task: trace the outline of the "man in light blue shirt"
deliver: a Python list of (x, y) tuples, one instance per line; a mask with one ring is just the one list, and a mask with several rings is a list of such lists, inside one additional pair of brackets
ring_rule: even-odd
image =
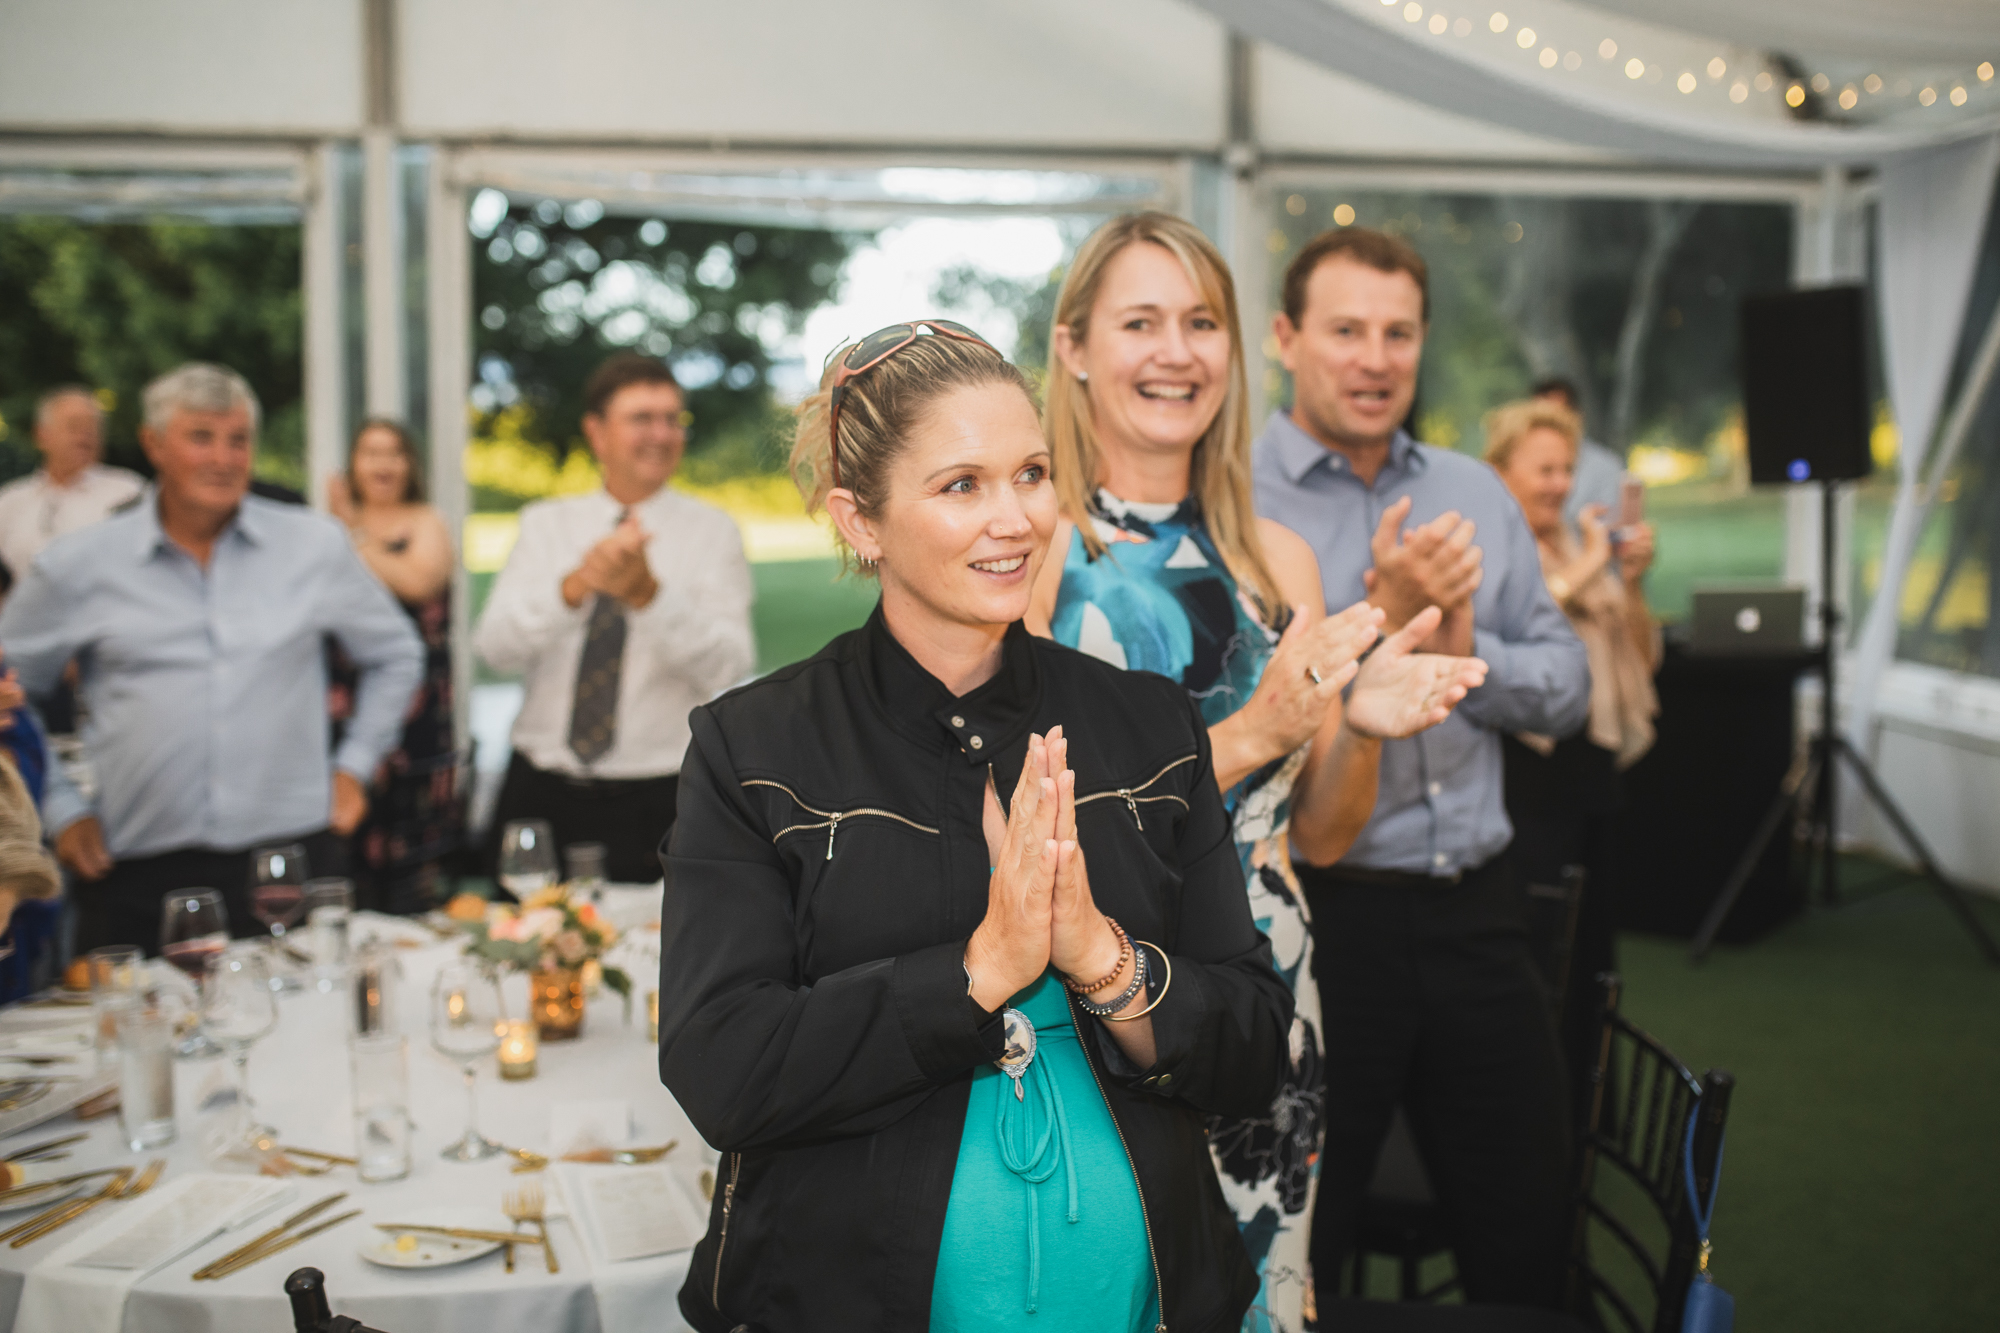
[(1395, 1109), (1407, 1111), (1453, 1236), (1457, 1269), (1469, 1301), (1558, 1306), (1563, 1292), (1571, 1153), (1563, 1067), (1522, 929), (1524, 898), (1504, 855), (1513, 834), (1504, 807), (1501, 735), (1521, 730), (1562, 736), (1584, 725), (1590, 688), (1584, 650), (1545, 588), (1535, 542), (1515, 501), (1485, 463), (1418, 443), (1400, 429), (1413, 401), (1429, 307), (1424, 262), (1408, 244), (1382, 233), (1352, 228), (1327, 233), (1304, 247), (1288, 269), (1276, 334), (1295, 385), (1295, 407), (1272, 416), (1255, 448), (1253, 475), (1259, 513), (1297, 531), (1317, 552), (1329, 610), (1366, 597), (1383, 608), (1391, 631), (1431, 603), (1445, 611), (1435, 648), (1484, 658), (1490, 672), (1443, 723), (1413, 738), (1383, 742), (1378, 800), (1369, 824), (1335, 867), (1299, 867), (1313, 921), (1325, 1038), (1327, 1131), (1312, 1250), (1315, 1273), (1337, 1274), (1352, 1247), (1361, 1203)]
[[(89, 718), (83, 737), (99, 792), (91, 801), (53, 770), (43, 818), (76, 882), (77, 952), (117, 942), (157, 949), (162, 898), (176, 888), (222, 889), (234, 932), (255, 930), (245, 899), (249, 851), (256, 845), (310, 839), (323, 859), (361, 821), (373, 770), (394, 744), (421, 673), (423, 650), (407, 618), (355, 554), (340, 527), (322, 515), (248, 495), (257, 419), (256, 398), (238, 375), (216, 367), (190, 363), (147, 386), (142, 441), (158, 478), (131, 508), (44, 547), (0, 614), (0, 643), (31, 697), (54, 691), (68, 662), (79, 661)], [(361, 668), (354, 714), (338, 753), (330, 755), (323, 638), (331, 633)]]

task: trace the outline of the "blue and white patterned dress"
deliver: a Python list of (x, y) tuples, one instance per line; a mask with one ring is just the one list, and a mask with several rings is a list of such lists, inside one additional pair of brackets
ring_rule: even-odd
[[(1291, 868), (1287, 839), (1291, 787), (1305, 761), (1308, 746), (1253, 773), (1225, 794), (1254, 919), (1272, 941), (1276, 965), (1295, 991), (1296, 1007), (1288, 1077), (1266, 1116), (1244, 1121), (1214, 1119), (1210, 1143), (1220, 1179), (1262, 1280), (1259, 1295), (1244, 1318), (1244, 1333), (1295, 1333), (1303, 1327), (1308, 1290), (1308, 1238), (1324, 1127), (1319, 998), (1311, 968), (1312, 943), (1307, 905)], [(1054, 639), (1123, 668), (1152, 671), (1182, 681), (1212, 727), (1248, 703), (1279, 635), (1263, 624), (1221, 559), (1193, 498), (1177, 504), (1130, 504), (1100, 490), (1092, 520), (1109, 549), (1092, 560), (1080, 532), (1073, 535), (1051, 624)]]

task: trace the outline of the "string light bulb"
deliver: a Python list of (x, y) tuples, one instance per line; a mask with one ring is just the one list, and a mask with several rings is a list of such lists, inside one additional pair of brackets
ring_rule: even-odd
[(1794, 82), (1786, 90), (1784, 99), (1787, 105), (1794, 108), (1802, 106), (1805, 100), (1806, 93), (1803, 85)]
[(1955, 106), (1964, 106), (1968, 96), (1967, 91), (1963, 85), (1957, 85), (1952, 88), (1950, 95), (1950, 101)]
[(1531, 49), (1535, 46), (1537, 38), (1533, 28), (1523, 27), (1516, 34), (1516, 45), (1525, 50)]
[(1615, 58), (1618, 50), (1618, 45), (1615, 40), (1607, 37), (1598, 45), (1598, 53), (1601, 58), (1608, 61)]
[(1510, 21), (1505, 13), (1496, 11), (1491, 16), (1488, 22), (1489, 30), (1497, 34), (1505, 32), (1509, 26)]
[(1629, 80), (1638, 80), (1643, 76), (1645, 71), (1644, 61), (1634, 57), (1627, 61), (1624, 71)]
[(1918, 93), (1918, 101), (1922, 106), (1929, 107), (1937, 101), (1936, 89), (1932, 87), (1925, 87)]
[(1842, 89), (1838, 100), (1841, 107), (1846, 110), (1853, 110), (1858, 103), (1859, 98), (1858, 91), (1852, 84)]
[(1677, 89), (1684, 94), (1691, 94), (1695, 91), (1698, 82), (1693, 72), (1683, 71), (1679, 76), (1676, 82)]
[(1707, 65), (1707, 73), (1712, 80), (1720, 80), (1727, 73), (1727, 62), (1719, 55), (1710, 60)]
[(1739, 79), (1731, 87), (1729, 93), (1730, 98), (1733, 103), (1740, 104), (1747, 100), (1750, 91), (1748, 85)]
[(1991, 82), (1995, 76), (1995, 67), (1991, 61), (1982, 62), (1975, 71), (1982, 82)]
[(1863, 89), (1871, 95), (1880, 93), (1885, 85), (1879, 75), (1870, 72), (1862, 82)]

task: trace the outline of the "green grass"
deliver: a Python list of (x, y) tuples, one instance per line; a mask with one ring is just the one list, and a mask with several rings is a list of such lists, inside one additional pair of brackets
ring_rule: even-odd
[(832, 559), (760, 563), (751, 567), (756, 586), (756, 601), (753, 614), (758, 650), (758, 672), (766, 672), (813, 655), (832, 638), (863, 623), (875, 606), (879, 590), (873, 581), (855, 576), (839, 577), (839, 561)]

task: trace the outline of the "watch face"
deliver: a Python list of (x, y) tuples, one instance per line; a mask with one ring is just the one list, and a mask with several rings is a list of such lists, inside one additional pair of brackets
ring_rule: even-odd
[(1002, 1057), (994, 1063), (1014, 1081), (1017, 1098), (1021, 1096), (1020, 1081), (1034, 1060), (1037, 1040), (1033, 1022), (1018, 1009), (1008, 1008), (1003, 1011), (1004, 1048)]

